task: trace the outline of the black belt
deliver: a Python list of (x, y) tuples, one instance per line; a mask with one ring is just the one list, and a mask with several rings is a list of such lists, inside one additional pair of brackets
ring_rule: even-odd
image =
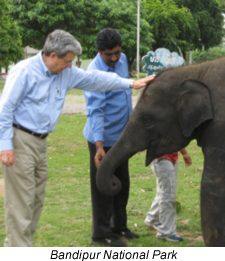
[(13, 127), (14, 127), (28, 133), (41, 139), (45, 139), (48, 135), (48, 133), (40, 134), (34, 132), (19, 125), (13, 123)]

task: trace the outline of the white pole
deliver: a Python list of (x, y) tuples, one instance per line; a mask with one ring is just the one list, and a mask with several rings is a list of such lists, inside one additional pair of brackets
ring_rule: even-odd
[[(140, 61), (139, 62), (140, 56), (139, 52), (140, 48), (140, 0), (137, 0), (137, 48), (136, 65), (137, 79), (141, 78), (140, 77), (139, 75)], [(137, 92), (137, 99), (138, 101), (140, 97), (143, 90), (144, 89), (139, 89)]]
[(189, 64), (192, 64), (192, 51), (189, 51)]
[(139, 79), (139, 60), (140, 56), (139, 54), (140, 38), (140, 0), (137, 0), (137, 50), (136, 63), (137, 79)]

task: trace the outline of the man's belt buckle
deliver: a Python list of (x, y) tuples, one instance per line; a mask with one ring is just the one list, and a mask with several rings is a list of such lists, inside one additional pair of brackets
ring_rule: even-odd
[(39, 135), (33, 132), (30, 133), (30, 134), (39, 138), (42, 139), (47, 135), (45, 134), (41, 134)]
[(44, 138), (42, 137), (46, 135), (46, 134), (42, 134), (38, 137), (41, 139)]

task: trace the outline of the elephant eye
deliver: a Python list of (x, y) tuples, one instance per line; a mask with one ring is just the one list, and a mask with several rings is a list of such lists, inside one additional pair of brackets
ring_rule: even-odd
[(144, 124), (145, 128), (149, 129), (147, 128), (150, 128), (154, 126), (154, 121), (148, 116), (143, 116), (143, 126)]

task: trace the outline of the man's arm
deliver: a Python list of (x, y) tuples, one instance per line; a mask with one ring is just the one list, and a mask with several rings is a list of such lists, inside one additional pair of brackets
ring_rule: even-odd
[(71, 74), (68, 74), (69, 81), (68, 84), (68, 89), (76, 88), (84, 91), (103, 92), (113, 90), (123, 89), (127, 90), (131, 88), (138, 89), (145, 87), (147, 83), (155, 78), (157, 76), (153, 75), (144, 78), (140, 80), (134, 81), (130, 79), (126, 79), (118, 76), (116, 73), (100, 71), (98, 70), (88, 70), (86, 71), (82, 69), (73, 67), (67, 70), (71, 70)]
[(93, 135), (93, 137), (96, 147), (96, 151), (95, 162), (97, 169), (100, 164), (101, 161), (105, 155), (104, 148), (103, 149), (104, 143), (104, 112), (106, 101), (105, 92), (84, 92), (84, 94), (86, 101), (86, 111), (89, 122), (90, 130)]
[(181, 155), (182, 154), (185, 164), (186, 167), (190, 166), (192, 163), (191, 157), (189, 156), (185, 148), (184, 148), (180, 150)]
[(104, 145), (102, 141), (98, 141), (95, 143), (96, 149), (96, 154), (94, 158), (95, 164), (97, 169), (99, 167), (101, 162), (105, 155), (105, 152), (103, 147)]
[(12, 140), (13, 134), (13, 126), (12, 128), (13, 120), (13, 113), (15, 109), (21, 101), (22, 94), (24, 90), (24, 86), (22, 78), (25, 74), (20, 68), (16, 70), (12, 70), (8, 75), (5, 84), (0, 102), (0, 160), (3, 164), (7, 166), (7, 167), (12, 166), (15, 161), (15, 157)]

